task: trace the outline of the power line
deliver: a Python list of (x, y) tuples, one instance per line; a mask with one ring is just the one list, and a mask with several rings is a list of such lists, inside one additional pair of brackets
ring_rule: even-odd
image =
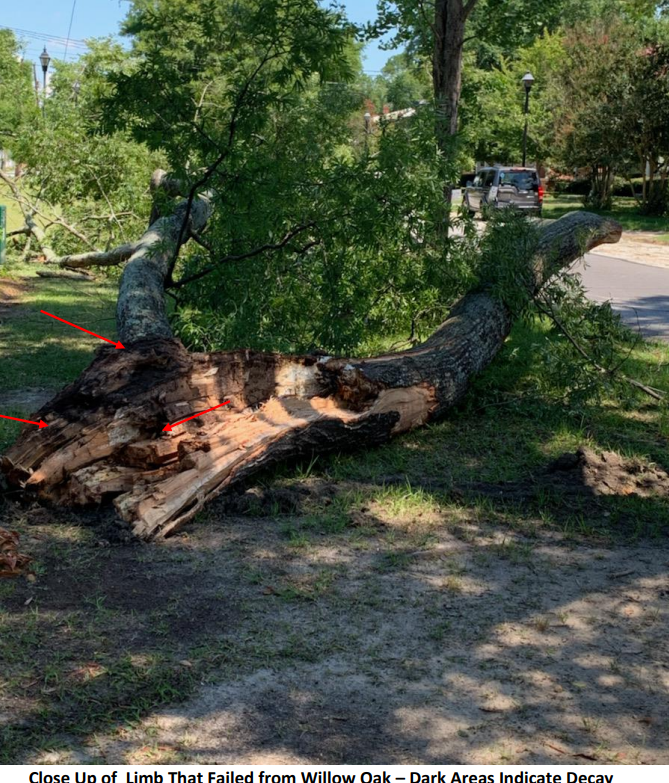
[(66, 44), (65, 48), (64, 59), (68, 58), (67, 57), (68, 46), (69, 46), (72, 27), (74, 16), (76, 5), (76, 0), (73, 0), (73, 4), (68, 32)]
[(12, 31), (22, 37), (25, 37), (62, 46), (71, 46), (74, 48), (84, 50), (88, 49), (88, 46), (84, 40), (70, 39), (65, 37), (26, 30), (0, 25), (0, 29), (7, 29)]

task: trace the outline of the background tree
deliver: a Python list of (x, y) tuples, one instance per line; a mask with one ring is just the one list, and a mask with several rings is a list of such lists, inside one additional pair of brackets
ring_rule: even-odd
[(591, 187), (587, 202), (598, 208), (610, 208), (615, 174), (624, 166), (628, 153), (628, 148), (623, 119), (623, 103), (630, 86), (630, 66), (640, 42), (632, 24), (613, 19), (594, 22), (568, 31), (565, 41), (566, 58), (562, 70), (565, 86), (565, 99), (558, 112), (559, 134), (564, 162), (569, 167), (586, 168), (590, 171)]
[(392, 109), (398, 110), (410, 107), (417, 102), (430, 99), (432, 94), (429, 63), (421, 58), (411, 58), (404, 52), (390, 58), (383, 67), (380, 77), (385, 87), (386, 100)]
[(473, 168), (475, 161), (485, 162), (518, 163), (522, 160), (522, 130), (524, 123), (524, 91), (521, 79), (528, 70), (536, 77), (530, 103), (528, 146), (529, 160), (540, 164), (556, 160), (557, 131), (555, 122), (556, 108), (564, 102), (564, 84), (562, 66), (566, 56), (563, 44), (563, 34), (559, 31), (554, 33), (545, 32), (529, 46), (516, 50), (513, 56), (503, 57), (498, 65), (489, 69), (477, 66), (474, 60), (476, 52), (468, 52), (465, 59), (462, 108), (462, 145), (469, 153), (468, 167)]
[(646, 33), (630, 65), (629, 82), (630, 87), (621, 106), (624, 131), (631, 159), (641, 171), (642, 181), (641, 206), (643, 213), (654, 215), (664, 215), (669, 207), (669, 25), (657, 26), (651, 33)]
[(0, 29), (0, 149), (9, 148), (16, 138), (17, 128), (36, 124), (38, 113), (36, 94), (34, 90), (32, 68), (22, 57), (19, 43), (10, 29)]

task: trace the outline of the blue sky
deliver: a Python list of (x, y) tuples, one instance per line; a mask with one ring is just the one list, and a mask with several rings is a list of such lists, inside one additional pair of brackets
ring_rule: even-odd
[[(3, 1), (3, 9), (0, 18), (0, 25), (42, 35), (46, 38), (23, 35), (26, 45), (25, 58), (36, 61), (45, 43), (50, 54), (62, 58), (65, 53), (65, 41), (67, 37), (74, 0), (26, 0), (19, 2)], [(117, 33), (120, 21), (124, 18), (128, 5), (127, 0), (76, 0), (71, 37), (75, 41)], [(344, 0), (350, 19), (355, 22), (368, 21), (376, 17), (376, 0)], [(369, 73), (378, 72), (391, 54), (380, 50), (375, 46), (368, 46), (363, 68)], [(79, 47), (75, 44), (69, 47), (68, 60), (74, 59)]]

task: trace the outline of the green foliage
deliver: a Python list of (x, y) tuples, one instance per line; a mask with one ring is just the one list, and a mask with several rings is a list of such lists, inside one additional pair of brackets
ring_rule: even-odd
[(586, 203), (598, 209), (610, 208), (615, 171), (624, 165), (628, 156), (627, 134), (625, 129), (623, 104), (630, 87), (630, 66), (637, 53), (640, 43), (633, 27), (619, 20), (605, 18), (586, 27), (570, 29), (565, 41), (566, 59), (562, 70), (565, 78), (565, 100), (559, 115), (563, 158), (569, 167), (590, 168), (592, 185)]
[(632, 351), (640, 341), (612, 310), (609, 303), (597, 304), (589, 300), (579, 277), (563, 273), (556, 278), (542, 292), (537, 301), (538, 312), (546, 317), (551, 327), (552, 339), (540, 347), (537, 355), (542, 371), (537, 376), (537, 391), (547, 399), (552, 399), (568, 405), (575, 410), (583, 410), (586, 405), (600, 402), (606, 398), (625, 403), (634, 398), (634, 390), (624, 379), (621, 372)]
[(20, 47), (12, 31), (0, 28), (0, 149), (10, 147), (16, 135), (16, 128), (35, 123), (38, 113), (36, 97), (33, 87), (31, 63), (24, 62), (20, 55)]
[(559, 124), (563, 130), (563, 157), (568, 166), (590, 167), (593, 188), (586, 202), (599, 209), (610, 208), (616, 172), (628, 176), (641, 175), (643, 179), (642, 211), (652, 214), (663, 214), (667, 207), (667, 178), (669, 174), (669, 86), (666, 75), (669, 64), (669, 26), (659, 21), (625, 21), (606, 18), (585, 28), (570, 31), (564, 44), (568, 56), (565, 66), (566, 95)]
[[(665, 215), (669, 208), (669, 24), (658, 24), (645, 32), (643, 43), (643, 54), (633, 61), (630, 76), (630, 89), (623, 109), (624, 125), (627, 136), (627, 147), (631, 158), (640, 161), (643, 171), (642, 212), (649, 215)], [(648, 182), (646, 176), (648, 170)]]
[(365, 97), (366, 107), (381, 115), (386, 105), (391, 111), (409, 108), (421, 101), (428, 101), (432, 96), (432, 87), (429, 62), (424, 59), (420, 60), (412, 59), (404, 52), (390, 58), (384, 66), (381, 73), (374, 77), (364, 74), (356, 82), (358, 88)]
[(532, 289), (534, 284), (531, 261), (535, 253), (538, 239), (538, 231), (536, 225), (528, 220), (526, 216), (512, 209), (491, 211), (486, 232), (481, 239), (476, 272), (479, 285), (489, 289), (493, 296), (505, 303), (514, 318), (526, 318), (533, 315), (532, 302)]
[[(311, 2), (298, 4), (279, 0), (210, 5), (192, 1), (134, 2), (124, 30), (133, 35), (132, 67), (109, 76), (114, 88), (106, 102), (106, 129), (129, 129), (137, 141), (165, 151), (171, 169), (185, 181), (211, 190), (215, 212), (205, 235), (207, 250), (190, 243), (176, 267), (178, 333), (193, 347), (247, 346), (299, 351), (317, 347), (332, 351), (352, 351), (370, 336), (423, 330), (442, 316), (455, 291), (453, 267), (446, 276), (445, 250), (438, 229), (443, 206), (442, 181), (455, 176), (454, 164), (439, 154), (434, 139), (434, 118), (428, 106), (408, 122), (379, 124), (369, 136), (364, 133), (359, 48), (353, 43), (352, 30), (341, 14)], [(403, 102), (425, 85), (399, 61), (388, 68), (389, 85)]]
[(546, 161), (554, 159), (556, 140), (555, 107), (561, 105), (564, 88), (561, 67), (565, 57), (562, 33), (545, 33), (526, 48), (516, 51), (514, 58), (502, 58), (498, 67), (486, 69), (475, 66), (473, 53), (468, 54), (465, 59), (461, 108), (462, 134), (473, 161), (512, 163), (522, 161), (525, 92), (521, 79), (530, 70), (536, 81), (531, 93), (529, 108), (528, 156), (530, 160)]
[[(290, 195), (296, 222), (309, 228), (285, 249), (255, 258), (218, 264), (211, 274), (185, 287), (177, 316), (180, 332), (191, 344), (204, 347), (244, 346), (285, 350), (320, 349), (337, 352), (353, 351), (371, 337), (424, 331), (445, 315), (446, 304), (458, 290), (456, 267), (436, 236), (441, 206), (441, 161), (434, 142), (432, 113), (427, 109), (410, 122), (382, 124), (364, 148), (347, 147), (337, 158), (323, 149), (322, 158), (311, 161), (298, 145), (287, 165), (299, 167)], [(264, 213), (240, 203), (240, 196), (252, 202), (256, 194), (237, 190), (212, 227), (212, 234), (224, 242), (234, 252), (231, 229), (249, 232), (240, 247), (251, 247), (262, 238), (250, 239)], [(306, 137), (314, 141), (323, 125), (316, 107), (323, 95), (314, 95)], [(186, 278), (211, 262), (203, 256), (193, 255), (184, 262), (182, 273)], [(311, 162), (320, 180), (318, 186), (305, 188), (304, 177)], [(276, 159), (262, 166), (263, 158), (255, 163), (270, 177), (276, 172)], [(288, 137), (282, 151), (285, 155), (299, 139)], [(246, 227), (243, 217), (248, 214), (250, 222)]]

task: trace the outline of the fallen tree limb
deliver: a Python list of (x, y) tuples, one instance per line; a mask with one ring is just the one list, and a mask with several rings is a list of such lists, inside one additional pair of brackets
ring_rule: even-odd
[[(48, 261), (63, 268), (76, 269), (84, 269), (93, 267), (116, 266), (126, 262), (144, 247), (145, 236), (137, 242), (124, 244), (107, 251), (99, 251), (94, 249), (88, 252), (67, 255)], [(150, 182), (150, 189), (154, 196), (154, 205), (150, 222), (150, 227), (160, 219), (160, 214), (155, 200), (157, 193), (162, 193), (169, 197), (183, 195), (185, 189), (182, 181), (170, 175), (162, 169), (157, 169), (153, 172)], [(88, 220), (99, 219), (108, 219), (107, 216), (90, 216)], [(116, 220), (120, 216), (113, 214), (109, 218)]]
[(76, 272), (65, 270), (60, 271), (42, 270), (38, 270), (36, 273), (39, 277), (47, 279), (66, 279), (80, 281), (90, 281), (95, 279), (92, 274), (84, 272)]
[[(46, 500), (71, 505), (111, 501), (137, 536), (147, 540), (171, 534), (189, 520), (212, 498), (265, 466), (309, 452), (374, 445), (441, 416), (463, 396), (472, 377), (488, 365), (502, 346), (514, 320), (506, 306), (485, 289), (470, 292), (457, 303), (446, 320), (427, 341), (409, 350), (365, 359), (348, 359), (314, 356), (291, 356), (245, 351), (192, 355), (172, 336), (164, 307), (164, 286), (186, 214), (197, 232), (207, 222), (209, 202), (201, 197), (153, 225), (125, 269), (120, 286), (117, 316), (118, 333), (127, 350), (100, 348), (90, 368), (37, 413), (49, 428), (26, 430), (1, 461), (9, 482)], [(542, 228), (527, 284), (532, 295), (557, 271), (597, 245), (619, 240), (622, 228), (613, 221), (579, 211)], [(231, 405), (163, 432), (165, 424), (179, 421), (229, 400)]]
[[(61, 217), (49, 217), (38, 208), (37, 203), (33, 203), (25, 194), (21, 192), (14, 181), (0, 170), (0, 178), (10, 189), (13, 198), (23, 213), (25, 222), (25, 226), (9, 234), (11, 235), (25, 234), (34, 238), (47, 263), (54, 263), (58, 261), (57, 254), (51, 249), (46, 237), (46, 229), (53, 225), (57, 225), (63, 228), (91, 249), (95, 250), (94, 245), (83, 233), (68, 223)], [(35, 219), (36, 215), (44, 221), (45, 226), (43, 228)]]
[(158, 219), (148, 230), (138, 243), (124, 270), (121, 280), (116, 314), (117, 328), (121, 341), (131, 343), (152, 338), (173, 338), (165, 308), (165, 283), (172, 270), (174, 254), (183, 241), (184, 231), (187, 238), (191, 231), (200, 232), (206, 224), (211, 214), (211, 201), (204, 195), (191, 200), (180, 202), (171, 216)]
[(140, 242), (135, 243), (125, 244), (108, 251), (97, 251), (68, 255), (56, 258), (49, 262), (64, 268), (79, 269), (97, 266), (114, 266), (125, 262), (140, 248)]
[(49, 244), (44, 230), (35, 220), (33, 214), (27, 214), (25, 217), (27, 227), (32, 237), (35, 241), (39, 249), (40, 254), (44, 257), (45, 263), (54, 263), (58, 256)]

